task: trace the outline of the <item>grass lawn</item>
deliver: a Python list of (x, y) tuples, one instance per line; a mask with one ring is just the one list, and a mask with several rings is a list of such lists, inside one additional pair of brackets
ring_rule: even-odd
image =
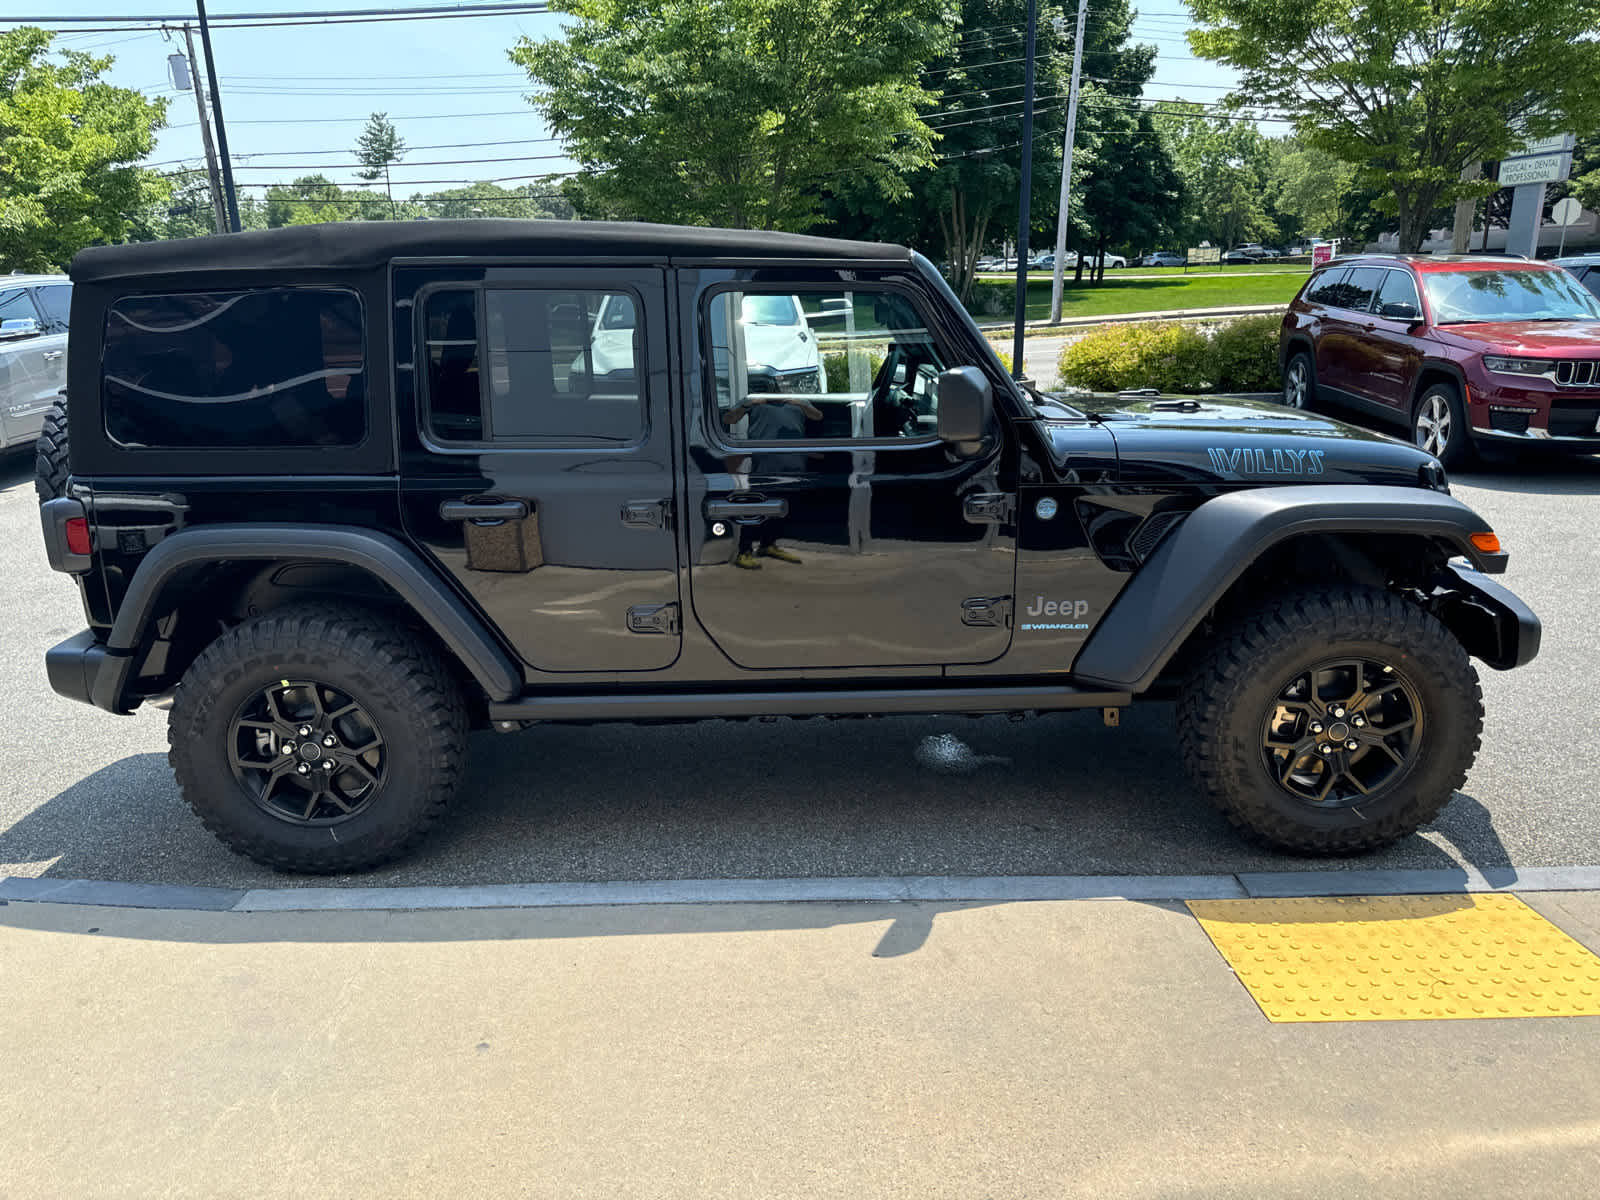
[[(1305, 278), (1305, 271), (1236, 276), (1202, 276), (1185, 279), (1181, 272), (1152, 270), (1133, 277), (1109, 275), (1101, 285), (1072, 287), (1069, 281), (1063, 292), (1063, 317), (1095, 316), (1182, 309), (1289, 303)], [(1026, 319), (1039, 320), (1049, 317), (1051, 285), (1049, 279), (1029, 279)], [(979, 316), (980, 323), (1007, 320), (1006, 314)]]

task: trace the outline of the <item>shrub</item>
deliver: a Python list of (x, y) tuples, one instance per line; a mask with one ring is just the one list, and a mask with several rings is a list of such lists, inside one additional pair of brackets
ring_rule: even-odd
[(1153, 323), (1128, 326), (1103, 327), (1064, 349), (1058, 368), (1063, 383), (1099, 391), (1113, 391), (1128, 388), (1150, 388), (1176, 392), (1211, 390), (1214, 377), (1210, 361), (1210, 344), (1202, 333), (1173, 323)]
[(1278, 348), (1281, 317), (1270, 313), (1235, 320), (1219, 328), (1211, 340), (1212, 377), (1219, 391), (1271, 391), (1279, 386)]
[[(850, 390), (848, 353), (844, 351), (822, 354), (822, 362), (827, 384), (827, 389), (831, 392), (846, 392)], [(874, 380), (885, 359), (885, 355), (869, 352), (866, 354), (869, 381)]]
[(1273, 313), (1236, 319), (1218, 328), (1212, 336), (1168, 322), (1102, 326), (1063, 351), (1058, 367), (1064, 384), (1100, 391), (1153, 387), (1164, 392), (1271, 391), (1279, 386), (1278, 337), (1281, 318)]

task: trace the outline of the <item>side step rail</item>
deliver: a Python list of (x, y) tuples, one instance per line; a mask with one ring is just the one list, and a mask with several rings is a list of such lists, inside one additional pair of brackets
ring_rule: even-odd
[(1121, 707), (1132, 703), (1132, 693), (1080, 689), (1061, 685), (971, 688), (902, 688), (652, 693), (589, 695), (539, 695), (488, 705), (492, 722), (585, 720), (590, 721), (761, 717), (765, 716), (955, 714)]

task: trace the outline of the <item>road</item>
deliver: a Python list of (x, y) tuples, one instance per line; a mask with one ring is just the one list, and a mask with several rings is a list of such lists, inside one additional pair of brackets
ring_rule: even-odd
[[(1513, 556), (1507, 580), (1545, 619), (1544, 651), (1529, 668), (1506, 674), (1483, 671), (1488, 720), (1482, 752), (1466, 786), (1431, 829), (1379, 854), (1327, 864), (1282, 857), (1247, 845), (1199, 798), (1179, 768), (1168, 704), (1136, 706), (1118, 729), (1104, 729), (1094, 713), (1024, 720), (915, 718), (644, 727), (544, 727), (513, 735), (478, 734), (455, 813), (415, 857), (371, 875), (336, 882), (382, 885), (739, 877), (1227, 872), (1325, 867), (1559, 866), (1600, 863), (1600, 761), (1593, 753), (1593, 600), (1600, 587), (1600, 462), (1587, 461), (1525, 470), (1499, 469), (1459, 478), (1454, 493), (1489, 518)], [(183, 806), (165, 762), (164, 714), (148, 711), (120, 720), (54, 696), (43, 677), (43, 650), (83, 626), (74, 589), (46, 568), (26, 461), (0, 462), (0, 538), (8, 582), (0, 624), (0, 679), (6, 737), (0, 745), (0, 874), (250, 887), (298, 884), (223, 851)]]

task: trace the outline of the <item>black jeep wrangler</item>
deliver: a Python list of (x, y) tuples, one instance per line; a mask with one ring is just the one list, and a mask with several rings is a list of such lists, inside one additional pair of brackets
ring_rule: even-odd
[(1383, 845), (1429, 822), (1464, 779), (1481, 737), (1481, 694), (1469, 654), (1500, 670), (1534, 657), (1541, 627), (1525, 604), (1490, 580), (1507, 562), (1486, 522), (1451, 497), (1438, 461), (1412, 447), (1308, 413), (1237, 401), (1046, 396), (1013, 382), (933, 266), (905, 248), (793, 236), (628, 224), (483, 221), (310, 227), (84, 251), (75, 262), (68, 398), (70, 476), (41, 514), (52, 566), (77, 578), (89, 628), (47, 653), (52, 688), (120, 715), (150, 701), (170, 705), (170, 759), (189, 805), (229, 847), (280, 869), (329, 872), (366, 868), (408, 851), (449, 804), (472, 728), (567, 722), (1103, 709), (1108, 721), (1138, 697), (1177, 697), (1178, 739), (1198, 785), (1239, 826), (1294, 852), (1345, 853)]

